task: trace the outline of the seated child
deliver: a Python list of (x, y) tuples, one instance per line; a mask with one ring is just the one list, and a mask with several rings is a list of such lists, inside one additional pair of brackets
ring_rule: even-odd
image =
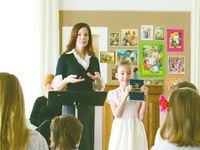
[(150, 149), (153, 150), (200, 150), (200, 115), (199, 117), (200, 111), (200, 96), (198, 92), (198, 91), (191, 88), (185, 87), (178, 87), (180, 88), (175, 88), (172, 92), (169, 99), (169, 103), (167, 106), (166, 116), (165, 120), (163, 124), (157, 132), (155, 139), (155, 145)]
[(15, 75), (8, 73), (4, 72), (0, 72), (0, 150), (48, 150), (48, 146), (44, 138), (43, 138), (41, 134), (36, 131), (29, 129), (26, 123), (25, 108), (25, 104), (22, 87), (18, 79)]
[(63, 115), (61, 116), (55, 117), (52, 121), (50, 126), (51, 136), (50, 138), (51, 142), (51, 146), (52, 150), (74, 150), (78, 148), (82, 134), (83, 130), (83, 126), (81, 122), (78, 119), (71, 115)]

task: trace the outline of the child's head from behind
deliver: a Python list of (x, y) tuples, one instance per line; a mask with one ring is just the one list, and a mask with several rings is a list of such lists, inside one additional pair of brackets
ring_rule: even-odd
[[(0, 140), (0, 145), (1, 145), (3, 141), (3, 147), (0, 148), (5, 149), (21, 149), (25, 148), (25, 144), (28, 139), (28, 129), (26, 125), (25, 112), (24, 98), (22, 88), (19, 81), (15, 75), (7, 73), (0, 73)], [(21, 145), (22, 146), (17, 146), (17, 145)]]
[(115, 77), (118, 79), (120, 86), (127, 86), (128, 84), (129, 79), (135, 78), (134, 77), (134, 75), (132, 66), (131, 62), (127, 60), (122, 60), (124, 61), (120, 61), (117, 65), (115, 69)]
[(83, 129), (83, 125), (82, 124), (78, 119), (71, 115), (64, 115), (62, 116), (56, 117), (52, 120), (50, 128), (51, 132), (51, 147), (53, 150), (59, 148), (57, 149), (64, 150), (73, 149), (77, 148), (80, 142), (81, 137)]
[(182, 88), (176, 89), (172, 92), (170, 96), (168, 109), (167, 111), (166, 118), (163, 125), (161, 129), (161, 136), (163, 139), (167, 139), (170, 143), (174, 143), (178, 145), (179, 146), (200, 146), (200, 140), (199, 142), (200, 134), (200, 116), (199, 118), (200, 110), (200, 96), (197, 91), (190, 88), (184, 87), (186, 88)]
[(182, 88), (187, 87), (192, 89), (197, 90), (196, 86), (190, 82), (186, 81), (180, 81), (171, 88), (174, 90), (180, 88)]
[[(2, 108), (1, 107), (1, 112), (6, 113), (3, 115), (7, 116), (7, 114), (11, 114), (12, 111), (13, 115), (16, 113), (24, 114), (24, 101), (23, 92), (20, 84), (19, 81), (15, 75), (7, 73), (0, 73), (0, 101), (1, 105), (0, 105)], [(16, 112), (19, 111), (21, 112)], [(7, 112), (8, 111), (10, 112)]]

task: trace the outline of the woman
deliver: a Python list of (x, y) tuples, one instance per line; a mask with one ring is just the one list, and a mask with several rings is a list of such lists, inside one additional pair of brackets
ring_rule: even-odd
[[(92, 36), (90, 28), (86, 23), (79, 23), (74, 26), (72, 30), (70, 39), (65, 51), (59, 58), (56, 70), (56, 76), (54, 80), (53, 86), (55, 91), (63, 90), (63, 88), (74, 91), (84, 91), (101, 90), (103, 87), (102, 81), (100, 75), (100, 70), (99, 63), (92, 46)], [(82, 139), (80, 145), (80, 150), (94, 150), (94, 107), (88, 106), (83, 106), (79, 105), (78, 108), (78, 116), (83, 124), (84, 128)], [(74, 106), (65, 106), (66, 109), (64, 109), (65, 113), (74, 114)]]
[(15, 150), (13, 149), (20, 150), (48, 150), (48, 148), (47, 144), (45, 140), (38, 132), (28, 129), (26, 122), (25, 114), (24, 101), (23, 92), (20, 84), (16, 76), (13, 75), (8, 73), (0, 73), (0, 149), (3, 150)]

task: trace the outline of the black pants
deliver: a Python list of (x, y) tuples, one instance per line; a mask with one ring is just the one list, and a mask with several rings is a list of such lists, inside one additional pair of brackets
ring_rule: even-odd
[(78, 118), (79, 118), (83, 125), (83, 132), (79, 148), (79, 150), (94, 150), (94, 122), (95, 112), (95, 108), (92, 106), (78, 106)]
[[(78, 119), (82, 122), (83, 126), (83, 132), (82, 137), (80, 143), (79, 150), (94, 150), (94, 124), (95, 110), (94, 106), (87, 106), (79, 105), (78, 108)], [(65, 114), (70, 114), (75, 115), (75, 107), (73, 106), (65, 106), (65, 107), (64, 111), (61, 111)]]

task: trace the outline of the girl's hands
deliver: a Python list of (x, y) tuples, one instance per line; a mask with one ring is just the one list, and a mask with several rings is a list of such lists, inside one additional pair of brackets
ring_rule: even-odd
[(123, 97), (126, 98), (127, 98), (129, 94), (133, 89), (131, 85), (127, 85), (129, 86), (126, 86), (123, 92), (121, 92)]
[(64, 80), (66, 84), (71, 83), (76, 83), (84, 81), (85, 79), (81, 77), (77, 78), (77, 75), (70, 75), (65, 78), (64, 79)]
[(148, 93), (148, 86), (147, 88), (144, 84), (141, 88), (141, 92), (144, 92), (144, 95), (147, 95)]

